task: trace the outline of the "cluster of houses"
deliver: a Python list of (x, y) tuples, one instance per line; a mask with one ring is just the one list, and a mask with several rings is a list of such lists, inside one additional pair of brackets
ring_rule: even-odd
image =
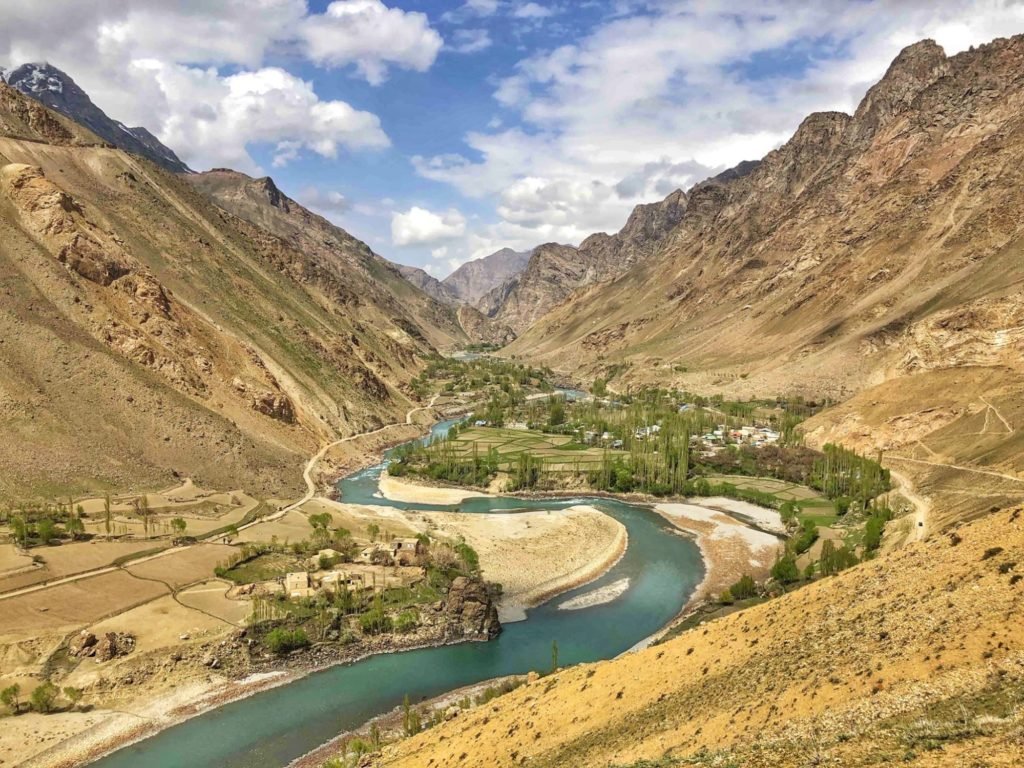
[[(723, 425), (718, 425), (715, 429), (698, 437), (705, 445), (708, 452), (715, 453), (727, 444), (743, 444), (758, 447), (777, 443), (781, 436), (779, 432), (768, 427), (760, 426), (744, 426), (730, 429)], [(695, 435), (694, 440), (698, 439)]]
[(262, 591), (269, 594), (283, 594), (290, 598), (312, 597), (321, 592), (336, 593), (344, 589), (355, 592), (370, 590), (378, 591), (393, 585), (395, 578), (388, 573), (387, 566), (391, 565), (405, 567), (418, 565), (425, 550), (422, 542), (415, 538), (398, 538), (386, 543), (382, 542), (369, 545), (360, 551), (352, 564), (346, 564), (339, 570), (333, 566), (342, 560), (342, 554), (332, 549), (322, 549), (308, 560), (308, 570), (287, 573), (282, 581), (264, 583), (261, 587)]

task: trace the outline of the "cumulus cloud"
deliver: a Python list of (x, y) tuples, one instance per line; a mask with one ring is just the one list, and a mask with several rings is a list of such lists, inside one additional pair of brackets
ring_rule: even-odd
[(407, 212), (395, 212), (392, 216), (391, 225), (392, 243), (397, 246), (428, 245), (460, 237), (466, 232), (466, 219), (457, 209), (451, 209), (441, 214), (414, 205)]
[(388, 66), (393, 65), (424, 72), (431, 66), (443, 44), (441, 36), (431, 27), (425, 14), (387, 7), (379, 0), (336, 0), (329, 4), (324, 14), (308, 16), (301, 24), (301, 33), (309, 58), (318, 63), (333, 66), (355, 64), (359, 72), (372, 84), (379, 84), (386, 79)]
[[(501, 124), (465, 134), (465, 152), (411, 158), (416, 172), (425, 178), (450, 184), (466, 196), (494, 199), (498, 220), (471, 233), (465, 240), (465, 252), (496, 245), (527, 246), (549, 239), (576, 242), (591, 231), (614, 231), (622, 226), (634, 204), (660, 198), (744, 160), (758, 159), (787, 139), (808, 112), (832, 109), (850, 111), (903, 46), (931, 36), (951, 54), (1001, 35), (1024, 31), (1024, 4), (1003, 0), (971, 0), (961, 3), (935, 3), (922, 0), (878, 0), (856, 3), (834, 0), (810, 4), (773, 0), (744, 5), (715, 0), (646, 0), (619, 3), (616, 11), (584, 35), (552, 49), (526, 56), (495, 85), (494, 98), (504, 118)], [(529, 3), (516, 6), (511, 15), (538, 13)]]
[(112, 0), (102, 3), (85, 3), (74, 0), (5, 0), (0, 6), (0, 60), (7, 64), (46, 60), (70, 73), (104, 111), (130, 125), (145, 125), (195, 168), (227, 164), (249, 172), (259, 170), (246, 145), (269, 144), (275, 167), (288, 164), (307, 151), (332, 159), (342, 150), (376, 149), (389, 144), (377, 117), (340, 100), (320, 100), (311, 84), (277, 67), (263, 66), (268, 57), (284, 53), (328, 67), (351, 66), (355, 74), (377, 84), (385, 79), (391, 66), (423, 71), (431, 65), (444, 42), (423, 14), (388, 7), (378, 0), (336, 0), (321, 14), (310, 14), (305, 0), (230, 0), (170, 3), (159, 0)]

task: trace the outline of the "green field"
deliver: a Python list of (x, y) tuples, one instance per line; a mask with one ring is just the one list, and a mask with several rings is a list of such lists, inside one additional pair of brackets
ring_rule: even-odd
[(460, 432), (455, 441), (457, 451), (466, 456), (476, 450), (483, 454), (492, 448), (498, 452), (500, 469), (506, 472), (523, 452), (541, 458), (546, 471), (583, 471), (599, 469), (605, 455), (613, 459), (617, 456), (628, 457), (627, 452), (587, 446), (576, 443), (568, 435), (550, 435), (537, 432), (488, 427), (470, 427)]
[(799, 509), (798, 517), (799, 521), (812, 520), (817, 526), (830, 526), (836, 522), (837, 518), (833, 502), (812, 488), (772, 478), (763, 478), (734, 475), (724, 475), (718, 474), (706, 476), (710, 483), (728, 483), (737, 487), (755, 490), (770, 494), (781, 501), (793, 501)]

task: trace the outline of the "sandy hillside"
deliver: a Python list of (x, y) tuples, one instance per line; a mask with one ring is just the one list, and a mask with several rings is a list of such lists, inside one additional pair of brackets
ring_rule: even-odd
[(766, 768), (783, 765), (1020, 765), (1024, 758), (1022, 696), (1024, 685), (1024, 509), (1006, 510), (882, 557), (769, 602), (698, 627), (666, 643), (613, 661), (571, 668), (520, 689), (462, 717), (385, 750), (374, 766), (492, 768), (526, 764), (540, 768), (619, 765), (666, 756), (718, 755), (720, 762), (682, 763)]

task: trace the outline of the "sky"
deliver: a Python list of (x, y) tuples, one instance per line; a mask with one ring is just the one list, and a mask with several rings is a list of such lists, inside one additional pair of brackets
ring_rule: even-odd
[(45, 60), (69, 73), (112, 118), (149, 128), (195, 170), (227, 166), (256, 176), (271, 175), (286, 193), (335, 222), (393, 261), (422, 267), (440, 279), (464, 262), (508, 246), (521, 251), (549, 241), (576, 244), (592, 232), (617, 232), (636, 203), (656, 201), (744, 160), (757, 159), (787, 140), (808, 112), (853, 109), (903, 46), (932, 37), (951, 55), (1000, 36), (1024, 33), (1024, 3), (1010, 0), (818, 0), (812, 3), (789, 0), (449, 0), (4, 0), (0, 5), (0, 66)]

